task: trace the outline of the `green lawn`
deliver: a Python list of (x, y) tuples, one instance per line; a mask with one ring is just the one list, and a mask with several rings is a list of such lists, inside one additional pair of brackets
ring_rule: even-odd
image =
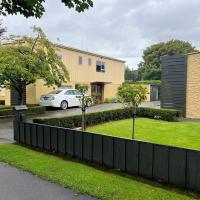
[[(194, 149), (200, 150), (200, 122), (169, 122), (144, 118), (137, 118), (136, 121), (136, 130), (135, 139), (161, 144), (176, 146)], [(122, 120), (118, 121), (110, 122), (90, 127), (86, 130), (93, 132), (111, 135), (127, 138), (131, 138), (132, 124), (132, 119)]]
[(121, 176), (110, 172), (111, 171), (104, 171), (76, 162), (72, 160), (65, 160), (61, 158), (51, 155), (49, 155), (35, 151), (19, 146), (12, 144), (2, 144), (0, 147), (0, 160), (28, 171), (50, 181), (58, 183), (66, 187), (72, 188), (75, 192), (86, 193), (101, 199), (110, 200), (172, 200), (170, 199), (176, 200), (181, 199), (179, 200), (195, 199), (195, 197), (189, 196), (180, 191), (174, 190), (167, 188), (163, 188), (159, 185), (142, 179), (126, 177), (125, 175)]

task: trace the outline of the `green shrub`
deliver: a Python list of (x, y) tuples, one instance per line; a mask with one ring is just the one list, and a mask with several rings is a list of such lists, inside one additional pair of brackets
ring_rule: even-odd
[(12, 107), (10, 106), (6, 106), (2, 105), (1, 107), (0, 105), (0, 110), (11, 109)]
[[(112, 121), (124, 119), (131, 118), (133, 113), (131, 108), (122, 108), (124, 109), (119, 109), (100, 112), (86, 114), (86, 126), (90, 126), (110, 121)], [(140, 117), (145, 117), (149, 118), (158, 119), (169, 121), (176, 121), (179, 116), (180, 118), (180, 112), (176, 110), (159, 109), (151, 108), (138, 108), (137, 112), (137, 116)], [(62, 127), (71, 128), (80, 127), (81, 125), (81, 115), (77, 115), (73, 116), (60, 117), (48, 118), (37, 118), (33, 120), (36, 123), (44, 124)]]
[[(30, 106), (32, 107), (28, 107), (27, 113), (28, 115), (33, 114), (40, 114), (45, 112), (45, 107), (37, 106)], [(14, 112), (13, 107), (9, 106), (6, 108), (5, 108), (6, 106), (4, 108), (4, 109), (0, 109), (0, 116), (12, 116), (15, 114), (15, 110)]]

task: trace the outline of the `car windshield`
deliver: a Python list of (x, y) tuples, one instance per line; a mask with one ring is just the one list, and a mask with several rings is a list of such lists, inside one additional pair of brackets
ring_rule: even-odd
[(64, 90), (56, 90), (49, 93), (50, 94), (58, 94), (62, 92)]

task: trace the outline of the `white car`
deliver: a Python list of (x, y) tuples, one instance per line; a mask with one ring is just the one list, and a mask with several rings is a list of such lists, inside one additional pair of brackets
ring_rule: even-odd
[(70, 107), (82, 106), (81, 105), (80, 100), (81, 94), (78, 90), (74, 89), (68, 89), (70, 88), (65, 89), (61, 88), (58, 88), (58, 89), (46, 95), (42, 95), (40, 99), (40, 104), (41, 106), (50, 107), (56, 107), (60, 108), (64, 110)]

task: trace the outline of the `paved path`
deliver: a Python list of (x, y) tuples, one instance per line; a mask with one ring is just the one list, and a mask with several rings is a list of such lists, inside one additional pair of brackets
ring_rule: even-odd
[[(0, 119), (0, 144), (3, 143), (13, 142), (13, 132), (12, 128), (13, 122), (12, 124), (13, 119), (11, 118), (7, 119)], [(76, 115), (81, 114), (81, 109), (79, 108), (69, 108), (71, 109), (63, 110), (58, 110), (48, 111), (44, 113), (46, 114), (41, 114), (36, 116), (32, 116), (27, 119), (31, 122), (33, 118), (40, 117), (50, 117), (48, 116), (57, 117), (73, 115)], [(87, 108), (87, 113), (103, 111), (108, 110), (116, 109), (124, 107), (125, 106), (120, 103), (112, 103), (108, 104), (102, 104), (95, 106), (94, 106)], [(160, 103), (158, 102), (146, 102), (141, 104), (142, 107), (159, 107)]]
[(41, 179), (31, 174), (10, 166), (6, 164), (0, 163), (0, 200), (95, 200), (94, 198), (90, 197), (87, 195), (80, 195), (76, 194), (69, 189), (64, 188), (58, 185)]

